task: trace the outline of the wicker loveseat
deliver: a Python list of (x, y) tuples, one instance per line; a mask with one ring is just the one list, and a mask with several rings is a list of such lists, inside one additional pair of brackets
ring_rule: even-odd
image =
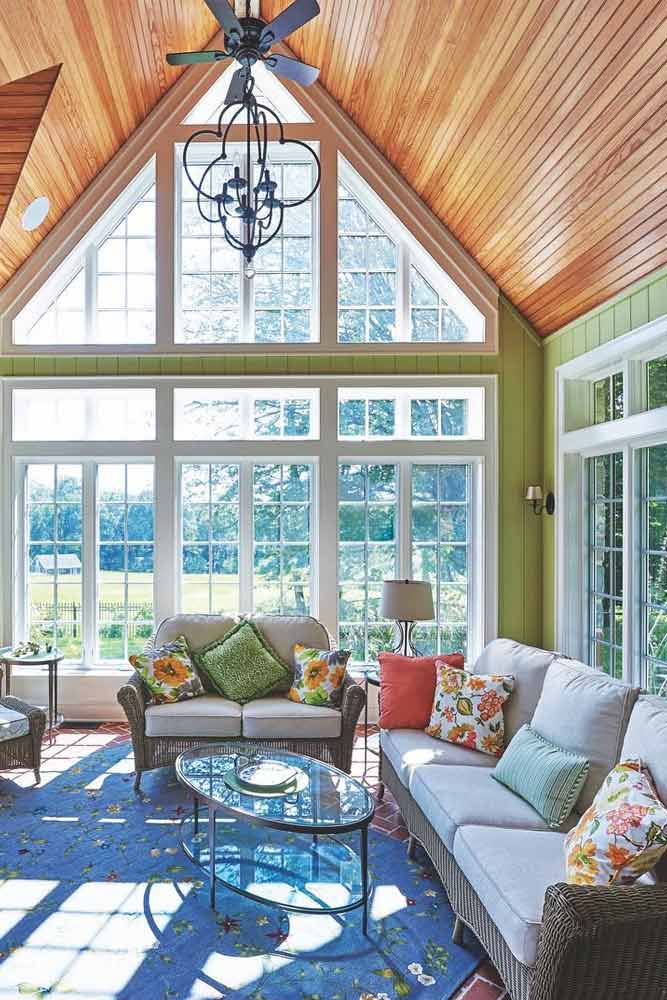
[[(118, 691), (117, 698), (129, 721), (135, 760), (135, 789), (139, 789), (142, 772), (172, 764), (181, 752), (193, 746), (229, 739), (302, 753), (329, 762), (345, 771), (350, 772), (355, 728), (365, 700), (364, 690), (349, 678), (345, 681), (340, 709), (296, 704), (283, 695), (257, 699), (243, 706), (223, 698), (209, 689), (204, 696), (169, 705), (150, 705), (140, 679), (135, 673)], [(323, 625), (313, 618), (304, 616), (257, 615), (250, 618), (285, 662), (291, 663), (295, 643), (322, 649), (330, 649), (330, 637)], [(225, 616), (183, 614), (166, 619), (158, 627), (147, 647), (158, 646), (183, 634), (191, 649), (195, 650), (220, 637), (236, 623), (237, 619)]]
[(497, 967), (513, 1000), (667, 1000), (667, 886), (663, 869), (632, 886), (593, 886), (565, 884), (565, 831), (574, 826), (606, 774), (619, 759), (640, 757), (650, 771), (661, 800), (667, 804), (667, 699), (647, 696), (575, 661), (502, 638), (489, 644), (471, 670), (475, 672), (513, 674), (516, 686), (505, 710), (506, 736), (510, 737), (526, 722), (554, 727), (545, 737), (578, 750), (590, 759), (592, 784), (561, 831), (553, 831), (529, 804), (491, 778), (495, 758), (432, 738), (421, 731), (395, 730), (381, 733), (381, 776), (398, 802), (410, 832), (409, 852), (418, 839), (430, 856), (444, 884), (457, 917), (454, 939), (464, 944), (464, 927), (471, 927)]

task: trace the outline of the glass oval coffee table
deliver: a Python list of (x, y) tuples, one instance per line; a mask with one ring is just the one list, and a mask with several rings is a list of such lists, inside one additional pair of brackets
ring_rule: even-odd
[[(194, 812), (181, 823), (181, 844), (188, 857), (209, 875), (211, 907), (216, 908), (216, 882), (258, 902), (299, 913), (343, 913), (363, 906), (363, 934), (367, 932), (369, 888), (368, 863), (368, 827), (374, 815), (374, 799), (358, 781), (332, 766), (312, 758), (279, 750), (256, 751), (255, 756), (280, 761), (295, 768), (298, 774), (294, 790), (288, 793), (244, 792), (229, 786), (224, 776), (234, 772), (235, 757), (248, 755), (248, 744), (221, 743), (200, 746), (182, 753), (176, 760), (177, 779), (194, 797)], [(207, 815), (199, 816), (201, 804), (207, 807)]]

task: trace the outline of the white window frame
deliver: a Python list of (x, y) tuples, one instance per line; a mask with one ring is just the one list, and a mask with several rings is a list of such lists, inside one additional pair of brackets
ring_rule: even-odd
[[(581, 569), (587, 565), (587, 505), (585, 463), (588, 458), (616, 452), (623, 453), (623, 675), (626, 680), (641, 686), (641, 587), (639, 558), (640, 542), (640, 462), (642, 450), (653, 445), (667, 443), (667, 405), (647, 411), (645, 370), (647, 361), (666, 355), (667, 318), (662, 317), (558, 367), (555, 372), (556, 499), (556, 643), (561, 652), (579, 659), (588, 660), (588, 574)], [(592, 383), (619, 369), (624, 373), (624, 417), (593, 425)]]
[[(330, 571), (338, 560), (337, 527), (338, 462), (342, 460), (368, 461), (369, 444), (338, 439), (337, 388), (390, 387), (413, 389), (479, 387), (485, 388), (485, 440), (416, 441), (374, 441), (372, 451), (378, 461), (409, 462), (470, 462), (475, 470), (473, 541), (474, 593), (469, 612), (469, 657), (471, 661), (497, 633), (498, 580), (497, 375), (424, 377), (305, 376), (301, 377), (216, 378), (10, 379), (2, 380), (3, 467), (12, 472), (3, 478), (0, 544), (8, 565), (21, 563), (23, 550), (18, 530), (22, 509), (20, 490), (22, 464), (39, 461), (84, 462), (92, 476), (94, 462), (142, 462), (155, 464), (155, 552), (154, 585), (156, 622), (177, 612), (179, 605), (180, 567), (180, 514), (179, 461), (311, 462), (315, 466), (312, 503), (313, 571), (311, 611), (336, 635), (338, 590), (337, 575)], [(155, 387), (157, 404), (157, 437), (155, 441), (119, 442), (15, 442), (11, 440), (12, 389), (56, 387)], [(173, 389), (202, 386), (266, 390), (275, 385), (282, 389), (318, 389), (320, 394), (320, 436), (319, 440), (173, 441)], [(3, 634), (7, 643), (23, 638), (21, 581), (12, 582), (10, 572), (0, 578)], [(84, 589), (88, 602), (94, 601), (95, 582), (94, 511), (84, 508)], [(82, 669), (105, 669), (91, 660), (94, 638), (91, 632), (86, 639), (86, 660)], [(404, 505), (402, 524), (409, 524), (409, 493), (402, 492), (399, 502)], [(404, 539), (402, 572), (409, 573), (409, 539)], [(250, 611), (251, 605), (247, 591), (241, 594), (241, 611)], [(241, 510), (241, 518), (252, 517), (249, 503)], [(94, 483), (85, 495), (94, 502)], [(95, 630), (88, 613), (86, 628)], [(252, 558), (246, 545), (245, 558)]]

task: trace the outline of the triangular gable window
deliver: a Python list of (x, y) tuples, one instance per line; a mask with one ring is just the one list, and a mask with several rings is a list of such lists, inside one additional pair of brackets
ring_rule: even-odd
[(156, 251), (155, 163), (151, 160), (49, 278), (38, 293), (16, 317), (13, 323), (14, 343), (27, 345), (128, 344), (150, 344), (155, 342), (156, 289), (155, 285)]
[(485, 338), (485, 317), (398, 219), (382, 200), (343, 157), (339, 156), (338, 221), (338, 338), (340, 343), (387, 342), (483, 342)]
[[(312, 119), (304, 110), (296, 99), (274, 74), (259, 62), (253, 68), (255, 83), (254, 93), (259, 103), (265, 104), (274, 111), (282, 122), (289, 124), (311, 123)], [(237, 62), (231, 62), (211, 87), (184, 119), (185, 125), (196, 125), (217, 123), (219, 117), (225, 106), (224, 102), (232, 76), (238, 67)]]

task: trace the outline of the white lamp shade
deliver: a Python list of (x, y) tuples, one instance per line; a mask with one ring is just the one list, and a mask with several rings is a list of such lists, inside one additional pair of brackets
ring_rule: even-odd
[(427, 582), (407, 580), (385, 580), (383, 584), (381, 607), (381, 612), (382, 617), (399, 621), (419, 621), (432, 620), (434, 616), (434, 610), (431, 584)]
[(543, 495), (541, 486), (537, 485), (530, 485), (527, 487), (525, 499), (527, 501), (540, 501), (543, 499)]

